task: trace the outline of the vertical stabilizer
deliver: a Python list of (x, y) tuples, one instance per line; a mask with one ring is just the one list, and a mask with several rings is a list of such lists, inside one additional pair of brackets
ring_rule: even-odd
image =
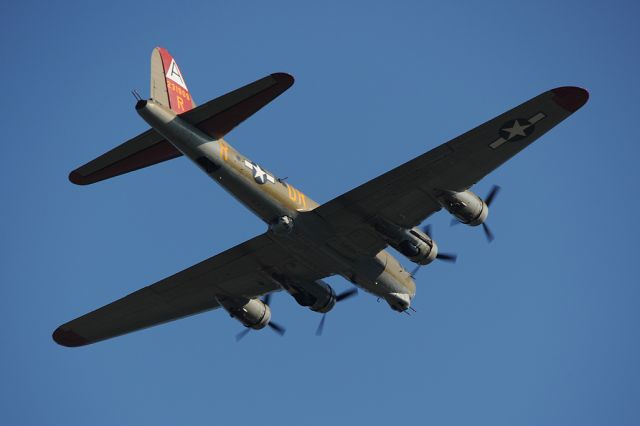
[(167, 50), (161, 47), (155, 47), (152, 53), (151, 60), (151, 75), (150, 94), (152, 98), (162, 104), (167, 106), (179, 114), (195, 108), (195, 104), (189, 92), (183, 75), (177, 63)]

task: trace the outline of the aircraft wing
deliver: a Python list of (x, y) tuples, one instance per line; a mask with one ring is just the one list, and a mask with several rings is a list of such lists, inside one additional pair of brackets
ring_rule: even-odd
[[(293, 76), (283, 73), (275, 73), (226, 94), (181, 114), (181, 118), (195, 126), (214, 139), (221, 138), (242, 122), (288, 89), (294, 82)], [(71, 172), (69, 178), (70, 182), (80, 185), (87, 185), (182, 156), (177, 149), (154, 130), (150, 129)]]
[[(262, 234), (222, 253), (205, 260), (187, 269), (128, 295), (112, 303), (60, 326), (53, 332), (53, 339), (61, 345), (72, 347), (85, 345), (202, 312), (219, 307), (216, 298), (216, 294), (253, 298), (269, 292), (275, 291), (280, 288), (265, 278), (264, 269), (282, 268), (291, 259), (289, 254), (266, 234)], [(319, 279), (315, 272), (298, 268), (297, 275), (309, 279)]]
[(320, 206), (313, 211), (333, 225), (338, 233), (349, 236), (350, 244), (360, 244), (360, 248), (369, 254), (383, 248), (386, 244), (379, 236), (376, 241), (373, 230), (366, 231), (367, 223), (378, 217), (383, 218), (403, 227), (410, 228), (419, 224), (441, 207), (432, 194), (438, 190), (461, 191), (467, 189), (562, 121), (587, 102), (588, 92), (578, 87), (560, 87), (544, 93), (446, 143)]

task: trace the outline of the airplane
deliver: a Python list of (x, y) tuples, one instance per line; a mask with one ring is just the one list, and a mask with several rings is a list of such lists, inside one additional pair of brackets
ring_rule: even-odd
[[(82, 346), (220, 307), (247, 328), (238, 338), (250, 331), (270, 327), (281, 335), (285, 328), (271, 321), (270, 294), (284, 290), (299, 304), (323, 315), (316, 334), (321, 334), (326, 314), (339, 302), (355, 295), (359, 288), (387, 302), (392, 310), (407, 313), (416, 294), (415, 271), (407, 271), (387, 249), (388, 245), (420, 267), (436, 260), (455, 261), (455, 255), (440, 253), (428, 227), (419, 227), (429, 216), (445, 208), (457, 222), (471, 226), (482, 225), (489, 240), (494, 236), (486, 225), (490, 205), (498, 190), (495, 186), (484, 200), (469, 189), (488, 174), (583, 106), (590, 96), (585, 89), (569, 86), (549, 90), (457, 137), (321, 205), (291, 184), (236, 150), (223, 138), (234, 128), (292, 86), (294, 79), (287, 73), (274, 73), (199, 106), (195, 105), (179, 66), (166, 49), (157, 46), (152, 52), (150, 98), (145, 100), (135, 91), (137, 113), (150, 125), (150, 129), (71, 172), (69, 178), (73, 184), (88, 185), (182, 156), (188, 157), (205, 173), (265, 222), (268, 231), (232, 248), (58, 327), (52, 334), (54, 342), (67, 347)], [(336, 275), (341, 276), (356, 286), (339, 295), (322, 279)]]

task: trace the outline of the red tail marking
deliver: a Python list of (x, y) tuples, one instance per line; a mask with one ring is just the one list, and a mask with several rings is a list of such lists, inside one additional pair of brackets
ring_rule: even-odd
[(184, 77), (175, 60), (166, 49), (159, 47), (163, 65), (166, 84), (169, 96), (169, 101), (171, 109), (177, 113), (182, 113), (194, 108), (194, 104), (185, 82)]

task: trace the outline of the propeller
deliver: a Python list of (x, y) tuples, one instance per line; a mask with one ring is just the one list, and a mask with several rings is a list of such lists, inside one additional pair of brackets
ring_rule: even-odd
[[(270, 328), (275, 332), (281, 336), (285, 334), (286, 330), (284, 327), (272, 321), (271, 320), (268, 324), (269, 328)], [(248, 327), (242, 331), (237, 334), (235, 338), (237, 343), (238, 342), (244, 338), (252, 329)]]
[[(441, 253), (439, 252), (436, 257), (436, 259), (437, 259), (449, 262), (454, 263), (457, 261), (457, 254), (451, 253)], [(433, 238), (432, 229), (432, 225), (430, 224), (426, 224), (420, 229), (431, 238)]]
[(271, 320), (268, 324), (269, 327), (275, 332), (281, 336), (282, 336), (285, 334), (286, 330), (281, 324), (280, 326), (279, 324), (272, 321)]
[[(493, 185), (489, 192), (485, 198), (484, 201), (488, 208), (490, 206), (499, 192), (501, 187), (497, 185)], [(487, 224), (483, 221), (482, 226), (486, 238), (489, 243), (492, 242), (495, 238), (493, 233)], [(452, 218), (450, 224), (452, 226), (462, 223), (455, 218)]]
[(457, 254), (449, 253), (438, 253), (436, 257), (436, 259), (452, 263), (455, 263), (457, 260)]
[[(269, 320), (268, 327), (279, 335), (282, 336), (286, 333), (286, 328), (279, 324)], [(251, 330), (248, 326), (246, 329), (238, 333), (235, 338), (237, 343), (238, 342), (243, 339)], [(269, 293), (263, 297), (262, 302), (269, 306), (271, 298), (272, 293)]]
[[(340, 302), (353, 297), (358, 294), (357, 288), (353, 288), (343, 292), (336, 296), (336, 303)], [(316, 336), (321, 336), (323, 332), (324, 327), (327, 313), (324, 313), (318, 326), (316, 332)]]
[(495, 238), (493, 233), (486, 223), (483, 223), (482, 226), (484, 233), (486, 238), (489, 243), (493, 241)]
[(323, 332), (326, 317), (326, 313), (324, 314), (323, 314), (320, 322), (318, 326), (315, 334), (317, 335), (315, 336), (321, 336)]
[[(499, 192), (501, 187), (497, 185), (493, 185), (485, 199), (485, 204), (489, 207), (492, 203)], [(482, 227), (486, 238), (489, 243), (494, 240), (494, 234), (485, 222), (483, 222)]]
[[(436, 259), (451, 263), (456, 263), (458, 255), (454, 253), (445, 253), (437, 252)], [(430, 237), (433, 238), (432, 231), (432, 224), (427, 224), (423, 226), (422, 225), (421, 230)], [(410, 274), (413, 278), (423, 265), (417, 265)]]
[[(436, 259), (440, 260), (444, 260), (446, 262), (456, 263), (456, 260), (458, 260), (458, 255), (454, 253), (442, 253), (438, 252)], [(433, 238), (432, 227), (430, 223), (422, 227), (422, 231), (430, 237)]]
[(336, 302), (339, 302), (350, 298), (355, 296), (359, 293), (358, 292), (357, 288), (352, 288), (336, 296)]
[(236, 335), (235, 340), (236, 338), (236, 342), (238, 342), (244, 338), (251, 330), (252, 329), (247, 327), (242, 331), (237, 334)]
[(485, 202), (489, 207), (493, 201), (495, 197), (499, 192), (501, 188), (501, 187), (497, 185), (493, 185), (490, 191), (486, 197)]
[(269, 305), (271, 298), (272, 294), (271, 293), (267, 293), (262, 299), (262, 302), (267, 305)]
[(411, 271), (410, 276), (414, 279), (417, 274), (417, 273), (423, 265), (418, 265)]

